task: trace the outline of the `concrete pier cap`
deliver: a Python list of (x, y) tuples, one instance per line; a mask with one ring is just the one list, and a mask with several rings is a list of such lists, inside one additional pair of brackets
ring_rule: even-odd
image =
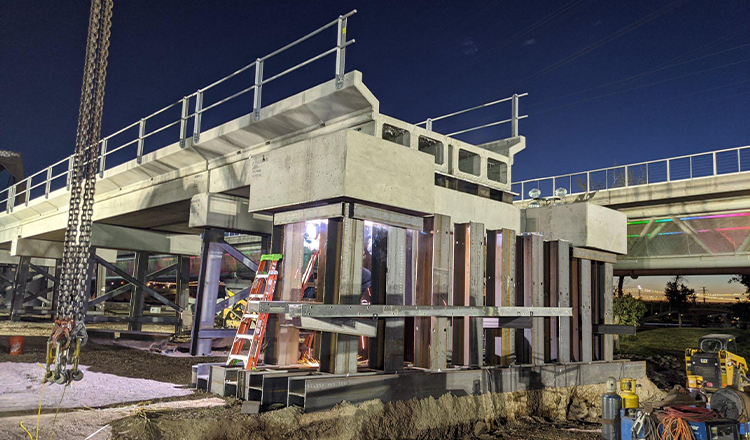
[(569, 241), (572, 246), (589, 248), (621, 255), (627, 254), (627, 215), (621, 212), (588, 202), (551, 205), (534, 208), (527, 208), (522, 211), (523, 232), (533, 232), (542, 234), (547, 240), (558, 239)]

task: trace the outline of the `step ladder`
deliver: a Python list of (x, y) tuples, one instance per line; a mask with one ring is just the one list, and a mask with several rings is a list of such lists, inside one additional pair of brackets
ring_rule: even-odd
[[(262, 256), (247, 300), (247, 304), (238, 328), (227, 362), (227, 366), (237, 365), (240, 361), (247, 370), (253, 369), (257, 366), (266, 330), (269, 315), (265, 313), (252, 313), (248, 310), (251, 304), (261, 301), (272, 301), (278, 276), (278, 265), (282, 258), (282, 254), (267, 254)], [(245, 344), (249, 340), (249, 346), (247, 354), (243, 354)]]

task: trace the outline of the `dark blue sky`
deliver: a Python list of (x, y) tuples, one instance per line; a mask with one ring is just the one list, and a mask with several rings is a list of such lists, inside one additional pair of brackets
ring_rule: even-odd
[[(516, 93), (529, 92), (520, 109), (531, 116), (521, 123), (521, 133), (528, 137), (528, 150), (515, 161), (514, 180), (750, 144), (750, 4), (747, 0), (561, 1), (516, 1), (342, 2), (115, 0), (104, 116), (105, 136), (225, 75), (350, 10), (360, 10), (349, 22), (349, 37), (358, 40), (348, 51), (347, 68), (362, 70), (365, 82), (380, 100), (383, 113), (414, 122)], [(4, 4), (0, 15), (0, 148), (23, 152), (27, 175), (73, 152), (88, 16), (88, 2), (27, 1)], [(264, 91), (267, 103), (333, 77), (333, 58), (270, 85)], [(266, 69), (271, 75), (333, 44), (334, 33), (330, 33)], [(508, 117), (509, 108), (500, 107), (454, 124), (465, 127)], [(465, 139), (477, 142), (508, 136), (508, 126), (471, 135)], [(230, 93), (252, 83), (249, 75), (241, 80)], [(251, 109), (250, 95), (237, 104)], [(452, 124), (435, 125), (437, 131), (452, 129)]]

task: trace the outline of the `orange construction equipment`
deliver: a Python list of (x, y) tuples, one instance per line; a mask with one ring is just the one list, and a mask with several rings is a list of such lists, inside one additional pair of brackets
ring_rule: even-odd
[[(227, 366), (236, 365), (238, 361), (242, 362), (247, 370), (254, 369), (257, 365), (266, 330), (268, 318), (268, 313), (253, 313), (248, 310), (251, 303), (259, 301), (272, 301), (278, 276), (278, 268), (279, 262), (282, 258), (282, 254), (268, 254), (262, 256), (255, 278), (248, 297), (247, 304), (237, 331), (227, 362)], [(242, 354), (246, 340), (250, 342), (249, 349), (246, 355)]]

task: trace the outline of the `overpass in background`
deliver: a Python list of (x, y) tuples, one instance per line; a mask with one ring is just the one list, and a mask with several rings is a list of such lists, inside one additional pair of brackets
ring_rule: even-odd
[(628, 217), (628, 255), (619, 257), (614, 267), (614, 275), (694, 275), (750, 273), (750, 145), (689, 155), (516, 182), (512, 184), (516, 204), (526, 208), (532, 200), (528, 192), (535, 188), (540, 190), (542, 199), (553, 197), (556, 189), (564, 187), (567, 193), (562, 202), (588, 201), (624, 212)]

